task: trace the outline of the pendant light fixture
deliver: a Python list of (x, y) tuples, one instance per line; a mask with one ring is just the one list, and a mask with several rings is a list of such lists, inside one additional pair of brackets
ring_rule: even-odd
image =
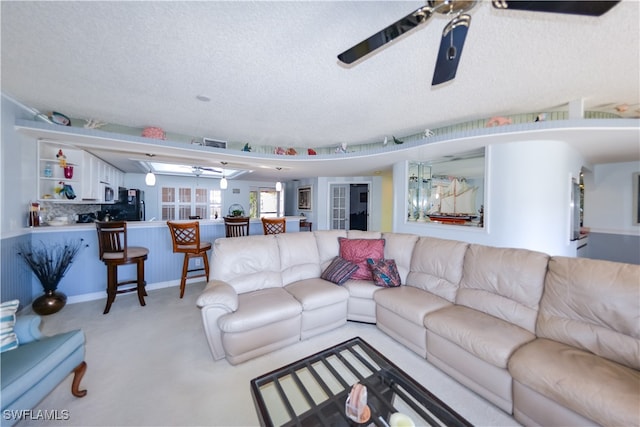
[(156, 182), (156, 178), (154, 173), (150, 171), (146, 174), (145, 178), (145, 182), (147, 186), (155, 186)]
[[(278, 180), (275, 185), (275, 190), (278, 192), (282, 191), (282, 185), (281, 181)], [(280, 167), (275, 168), (279, 171), (283, 168)]]
[[(156, 182), (156, 177), (154, 173), (152, 172), (151, 167), (147, 165), (149, 169), (148, 172), (145, 177), (145, 182), (147, 186), (155, 186)], [(146, 155), (150, 158), (154, 157), (156, 155), (147, 153)]]
[(224, 174), (224, 166), (228, 163), (226, 162), (221, 162), (221, 163), (223, 166), (223, 175), (220, 181), (220, 189), (222, 190), (226, 190), (228, 187), (228, 182)]

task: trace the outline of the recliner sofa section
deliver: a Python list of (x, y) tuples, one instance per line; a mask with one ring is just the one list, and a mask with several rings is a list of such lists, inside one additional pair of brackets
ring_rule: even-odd
[[(527, 425), (640, 425), (640, 266), (577, 258), (555, 257), (525, 249), (499, 248), (408, 234), (332, 230), (326, 231), (217, 239), (211, 256), (212, 279), (198, 299), (206, 334), (214, 359), (226, 358), (230, 363), (236, 364), (344, 325), (348, 320), (375, 323), (379, 329), (435, 365), (461, 383)], [(339, 238), (385, 239), (384, 258), (395, 259), (403, 286), (384, 289), (366, 280), (348, 280), (340, 287), (319, 277), (340, 251)]]

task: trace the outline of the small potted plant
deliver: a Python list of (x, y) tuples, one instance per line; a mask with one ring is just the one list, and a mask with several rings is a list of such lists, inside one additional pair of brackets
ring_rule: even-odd
[(84, 239), (79, 239), (62, 243), (45, 244), (41, 241), (37, 244), (29, 243), (21, 245), (18, 253), (40, 281), (44, 294), (33, 300), (32, 307), (35, 313), (42, 315), (46, 315), (55, 313), (62, 309), (66, 303), (67, 298), (64, 293), (57, 291), (58, 285), (70, 267), (73, 260), (80, 250), (88, 245), (84, 244)]
[(229, 211), (229, 216), (232, 217), (243, 217), (244, 215), (244, 210), (241, 205), (237, 204), (234, 204), (230, 206)]

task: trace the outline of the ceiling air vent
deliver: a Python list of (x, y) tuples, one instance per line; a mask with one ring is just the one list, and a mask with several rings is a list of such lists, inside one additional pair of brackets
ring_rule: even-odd
[(194, 139), (191, 143), (195, 145), (198, 145), (210, 147), (225, 149), (227, 148), (227, 141), (216, 140), (214, 139), (204, 137), (200, 139)]

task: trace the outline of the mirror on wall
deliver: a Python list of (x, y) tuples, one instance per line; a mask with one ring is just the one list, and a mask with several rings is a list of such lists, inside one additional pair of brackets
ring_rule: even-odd
[(408, 188), (407, 221), (474, 227), (484, 227), (485, 148), (421, 161), (413, 161), (408, 163)]

